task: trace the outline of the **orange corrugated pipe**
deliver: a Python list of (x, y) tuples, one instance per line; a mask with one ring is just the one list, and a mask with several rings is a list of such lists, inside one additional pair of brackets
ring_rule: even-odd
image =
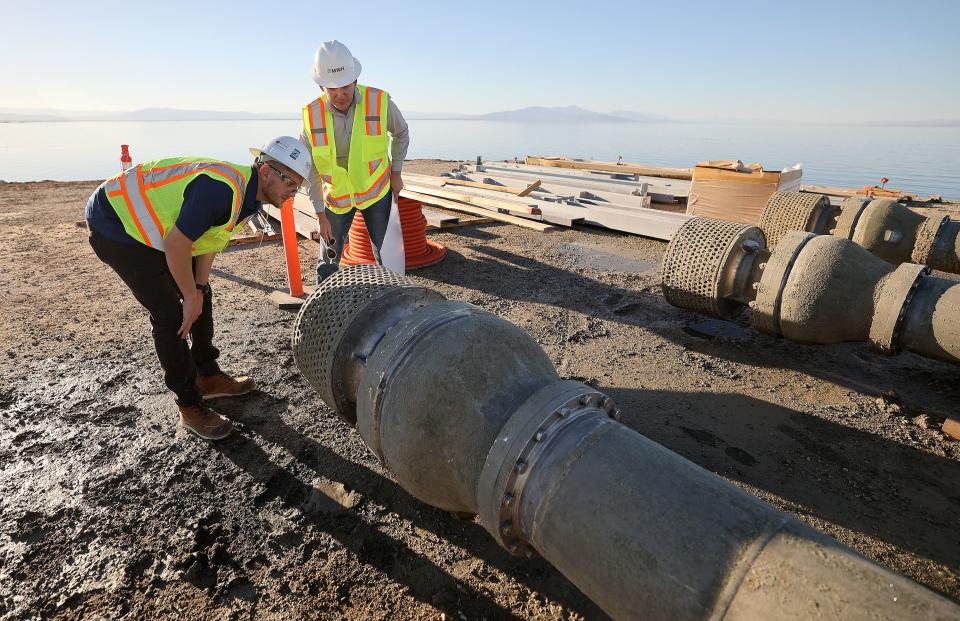
[[(398, 203), (398, 208), (404, 244), (406, 269), (415, 269), (435, 264), (442, 260), (446, 250), (443, 245), (426, 239), (426, 220), (422, 213), (421, 202), (400, 196)], [(348, 242), (343, 251), (340, 263), (346, 265), (371, 264), (375, 263), (370, 240), (362, 215), (362, 210), (355, 214), (348, 238)]]

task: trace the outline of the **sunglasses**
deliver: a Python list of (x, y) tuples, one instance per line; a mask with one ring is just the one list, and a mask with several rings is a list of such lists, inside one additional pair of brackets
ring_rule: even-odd
[(292, 192), (304, 194), (306, 192), (301, 188), (301, 184), (296, 182), (296, 181), (273, 166), (269, 164), (266, 165), (281, 178)]

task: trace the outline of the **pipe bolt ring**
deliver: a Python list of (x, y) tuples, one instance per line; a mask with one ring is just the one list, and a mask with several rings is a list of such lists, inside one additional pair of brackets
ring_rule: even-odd
[[(526, 558), (528, 548), (535, 555), (536, 551), (526, 545), (523, 534), (519, 529), (520, 518), (519, 514), (525, 484), (540, 455), (546, 451), (549, 444), (544, 442), (554, 427), (563, 428), (582, 414), (600, 411), (612, 416), (611, 410), (615, 410), (612, 398), (597, 392), (592, 392), (574, 397), (549, 414), (541, 425), (533, 434), (518, 454), (505, 485), (499, 508), (500, 527), (498, 531), (504, 546), (512, 554)], [(595, 405), (603, 402), (610, 409), (605, 409)], [(523, 544), (520, 548), (516, 542)]]

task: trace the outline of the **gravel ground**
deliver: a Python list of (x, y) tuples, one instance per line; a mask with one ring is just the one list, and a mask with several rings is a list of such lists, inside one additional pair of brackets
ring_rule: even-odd
[[(259, 392), (214, 404), (237, 423), (237, 432), (224, 442), (205, 442), (178, 428), (176, 407), (165, 389), (150, 339), (147, 316), (112, 271), (95, 258), (77, 221), (96, 182), (0, 183), (0, 289), (4, 297), (0, 331), (0, 618), (139, 618), (594, 619), (605, 615), (544, 560), (519, 561), (497, 547), (478, 524), (420, 504), (398, 487), (351, 428), (338, 420), (300, 376), (293, 362), (289, 339), (295, 314), (272, 307), (266, 295), (286, 282), (281, 246), (251, 244), (217, 258), (213, 280), (217, 333), (224, 369), (257, 378)], [(818, 347), (792, 344), (753, 332), (743, 320), (729, 327), (728, 336), (706, 337), (694, 330), (705, 319), (669, 306), (660, 295), (658, 269), (664, 243), (587, 228), (542, 234), (508, 225), (488, 224), (429, 234), (449, 249), (442, 263), (411, 273), (416, 281), (502, 316), (530, 333), (553, 359), (561, 375), (600, 387), (622, 406), (626, 425), (896, 571), (960, 602), (960, 444), (941, 433), (940, 424), (960, 404), (960, 368), (906, 354), (886, 359), (858, 344)], [(301, 240), (302, 270), (312, 274), (317, 244)], [(451, 166), (448, 162), (410, 162), (409, 171), (434, 174)]]

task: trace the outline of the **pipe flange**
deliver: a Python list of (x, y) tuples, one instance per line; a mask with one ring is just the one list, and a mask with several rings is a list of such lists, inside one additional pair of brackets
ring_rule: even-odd
[(481, 495), (478, 499), (480, 515), (484, 525), (498, 543), (514, 555), (530, 559), (537, 553), (520, 528), (520, 513), (525, 485), (543, 455), (547, 454), (551, 441), (564, 430), (590, 416), (602, 415), (617, 420), (621, 414), (610, 397), (579, 382), (565, 381), (559, 384), (553, 383), (541, 389), (522, 404), (500, 432), (488, 455), (482, 471), (478, 488)]
[(818, 235), (793, 230), (784, 235), (777, 247), (765, 264), (761, 264), (762, 272), (755, 300), (750, 303), (750, 321), (754, 329), (775, 336), (782, 336), (780, 321), (780, 313), (783, 294), (793, 266), (806, 244)]
[(768, 200), (761, 215), (759, 226), (765, 234), (768, 248), (773, 249), (788, 231), (805, 231), (820, 234), (825, 233), (829, 225), (829, 221), (836, 209), (831, 206), (829, 199), (826, 195), (804, 192), (775, 192)]
[(664, 296), (670, 304), (699, 313), (725, 319), (732, 318), (739, 314), (746, 302), (735, 299), (742, 296), (742, 292), (735, 290), (738, 279), (731, 276), (745, 265), (747, 257), (755, 254), (766, 246), (766, 238), (758, 227), (705, 218), (693, 218), (684, 224), (673, 237), (665, 252), (661, 272), (661, 285)]
[(841, 202), (840, 212), (835, 229), (830, 234), (852, 240), (856, 230), (856, 227), (866, 207), (870, 204), (871, 200), (867, 198), (855, 197), (848, 197)]
[(934, 262), (932, 258), (934, 254), (938, 239), (950, 220), (949, 216), (943, 214), (926, 218), (917, 230), (916, 238), (911, 255), (911, 261), (916, 264), (929, 265)]
[(882, 287), (871, 323), (869, 338), (875, 349), (883, 353), (892, 355), (898, 353), (902, 348), (900, 341), (902, 325), (907, 313), (910, 302), (921, 280), (931, 271), (928, 266), (909, 263), (903, 263), (888, 276)]

